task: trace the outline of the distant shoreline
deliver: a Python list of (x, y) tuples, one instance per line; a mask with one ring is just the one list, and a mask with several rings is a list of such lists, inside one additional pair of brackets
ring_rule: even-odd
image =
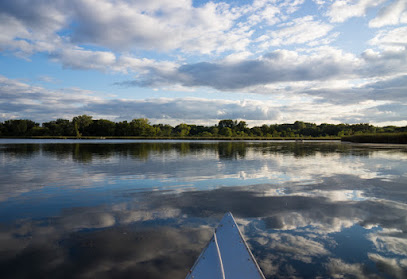
[(72, 136), (0, 136), (1, 139), (69, 139), (76, 140), (74, 139), (82, 140), (80, 139), (105, 140), (117, 139), (128, 140), (215, 140), (229, 140), (233, 141), (238, 140), (257, 140), (261, 141), (270, 140), (277, 140), (281, 141), (290, 140), (300, 141), (305, 140), (330, 141), (335, 140), (341, 140), (340, 137), (292, 137), (151, 137), (129, 136), (125, 137), (115, 136), (108, 136), (104, 137), (96, 136), (84, 136), (80, 137)]

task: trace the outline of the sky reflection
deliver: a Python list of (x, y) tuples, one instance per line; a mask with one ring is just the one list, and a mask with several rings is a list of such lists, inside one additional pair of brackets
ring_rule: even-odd
[(407, 274), (407, 181), (406, 170), (407, 154), (404, 148), (398, 147), (387, 148), (335, 143), (198, 143), (172, 143), (74, 144), (39, 144), (0, 145), (1, 180), (0, 195), (0, 273), (9, 278), (184, 278), (187, 271), (209, 239), (212, 230), (225, 212), (232, 211), (267, 278), (307, 277), (382, 278), (405, 278)]

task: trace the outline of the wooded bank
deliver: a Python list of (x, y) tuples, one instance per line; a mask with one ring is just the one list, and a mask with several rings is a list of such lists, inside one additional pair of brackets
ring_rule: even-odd
[(72, 120), (58, 119), (40, 124), (27, 119), (8, 120), (0, 123), (0, 137), (51, 138), (86, 138), (155, 139), (215, 139), (219, 140), (226, 139), (245, 139), (249, 140), (274, 139), (324, 139), (328, 140), (335, 139), (358, 142), (380, 142), (405, 143), (405, 133), (407, 133), (407, 127), (398, 127), (394, 126), (378, 127), (366, 123), (354, 124), (330, 124), (324, 123), (319, 125), (312, 123), (297, 121), (291, 124), (277, 124), (249, 127), (245, 121), (229, 120), (220, 120), (217, 125), (207, 126), (182, 123), (174, 127), (167, 124), (151, 124), (148, 119), (142, 118), (118, 122), (102, 119), (94, 120), (90, 115), (75, 116)]

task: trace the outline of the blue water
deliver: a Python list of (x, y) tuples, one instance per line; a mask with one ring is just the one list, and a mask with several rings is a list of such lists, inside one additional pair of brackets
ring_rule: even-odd
[(363, 145), (334, 142), (268, 142), (188, 141), (92, 140), (20, 140), (0, 139), (0, 278), (184, 278), (210, 237), (213, 230), (225, 212), (232, 212), (254, 255), (267, 278), (407, 278), (407, 147), (399, 145)]

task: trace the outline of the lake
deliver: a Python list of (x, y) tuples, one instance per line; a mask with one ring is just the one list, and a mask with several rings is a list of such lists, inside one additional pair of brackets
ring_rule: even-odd
[(266, 278), (407, 278), (407, 146), (351, 144), (338, 142), (205, 141), (37, 140), (22, 140), (0, 139), (0, 278), (184, 278), (206, 244), (218, 222), (226, 212), (231, 211)]

